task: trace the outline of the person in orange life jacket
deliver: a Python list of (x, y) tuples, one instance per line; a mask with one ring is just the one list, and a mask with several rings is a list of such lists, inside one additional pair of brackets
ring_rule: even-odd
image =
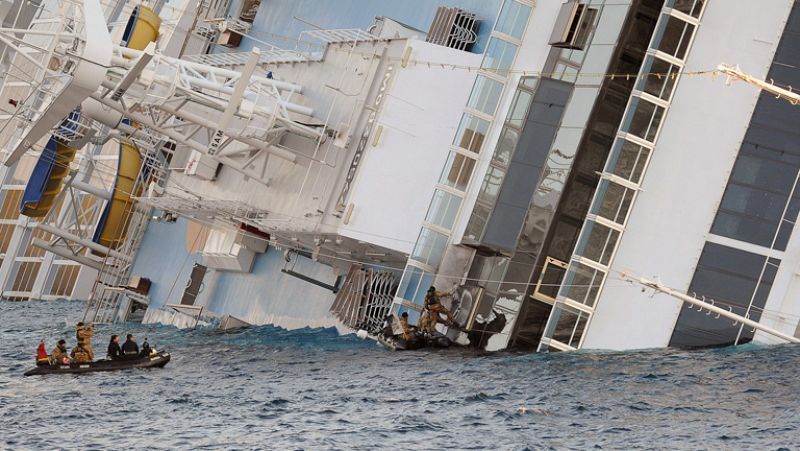
[(50, 363), (49, 357), (46, 350), (45, 344), (43, 340), (41, 340), (37, 348), (37, 356), (36, 360), (38, 365), (49, 365)]

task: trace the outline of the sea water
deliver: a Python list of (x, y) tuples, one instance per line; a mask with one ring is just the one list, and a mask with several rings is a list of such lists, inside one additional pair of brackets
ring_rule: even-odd
[(791, 345), (768, 347), (753, 346), (701, 351), (580, 352), (551, 354), (479, 353), (460, 350), (389, 352), (371, 341), (322, 329), (288, 331), (266, 325), (227, 333), (210, 330), (180, 330), (167, 326), (127, 324), (97, 326), (93, 344), (98, 357), (104, 353), (110, 334), (132, 334), (172, 353), (172, 360), (165, 368), (79, 375), (21, 376), (34, 365), (35, 349), (42, 338), (50, 350), (59, 338), (66, 338), (70, 347), (74, 345), (74, 325), (83, 307), (78, 302), (0, 302), (0, 449), (489, 449), (800, 449), (800, 347)]

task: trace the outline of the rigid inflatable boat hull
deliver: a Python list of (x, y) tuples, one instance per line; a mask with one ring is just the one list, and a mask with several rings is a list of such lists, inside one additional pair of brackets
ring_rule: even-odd
[(163, 367), (169, 362), (171, 357), (169, 353), (165, 352), (159, 352), (152, 356), (133, 360), (100, 360), (90, 363), (63, 365), (47, 365), (39, 366), (23, 374), (27, 376), (53, 374), (77, 374), (121, 370), (137, 368), (159, 368)]

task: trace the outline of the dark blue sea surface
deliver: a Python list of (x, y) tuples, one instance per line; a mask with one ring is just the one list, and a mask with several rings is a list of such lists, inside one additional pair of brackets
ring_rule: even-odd
[(390, 353), (373, 343), (325, 329), (287, 331), (266, 325), (228, 334), (209, 330), (181, 330), (164, 326), (129, 324), (99, 326), (93, 343), (98, 356), (104, 353), (109, 334), (131, 332), (172, 353), (172, 361), (163, 369), (75, 375), (23, 377), (22, 372), (33, 367), (37, 342), (44, 337), (49, 350), (61, 336), (74, 345), (73, 325), (82, 310), (81, 303), (65, 302), (0, 303), (0, 448), (7, 449), (623, 449), (800, 449), (800, 346), (759, 347), (748, 345), (736, 348), (691, 352), (673, 350), (617, 353), (491, 354), (458, 351)]

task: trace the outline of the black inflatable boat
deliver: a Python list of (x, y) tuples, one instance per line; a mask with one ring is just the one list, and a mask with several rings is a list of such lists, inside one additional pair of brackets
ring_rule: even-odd
[(381, 333), (376, 336), (377, 341), (387, 348), (393, 351), (410, 350), (425, 348), (447, 348), (451, 346), (452, 342), (448, 337), (438, 332), (432, 334), (416, 331), (412, 340), (404, 340), (398, 335), (388, 335)]
[(25, 376), (53, 374), (75, 374), (97, 372), (122, 370), (136, 368), (143, 368), (164, 367), (170, 360), (170, 354), (166, 352), (162, 351), (147, 357), (130, 360), (100, 360), (89, 363), (74, 363), (67, 365), (42, 365), (24, 373)]

